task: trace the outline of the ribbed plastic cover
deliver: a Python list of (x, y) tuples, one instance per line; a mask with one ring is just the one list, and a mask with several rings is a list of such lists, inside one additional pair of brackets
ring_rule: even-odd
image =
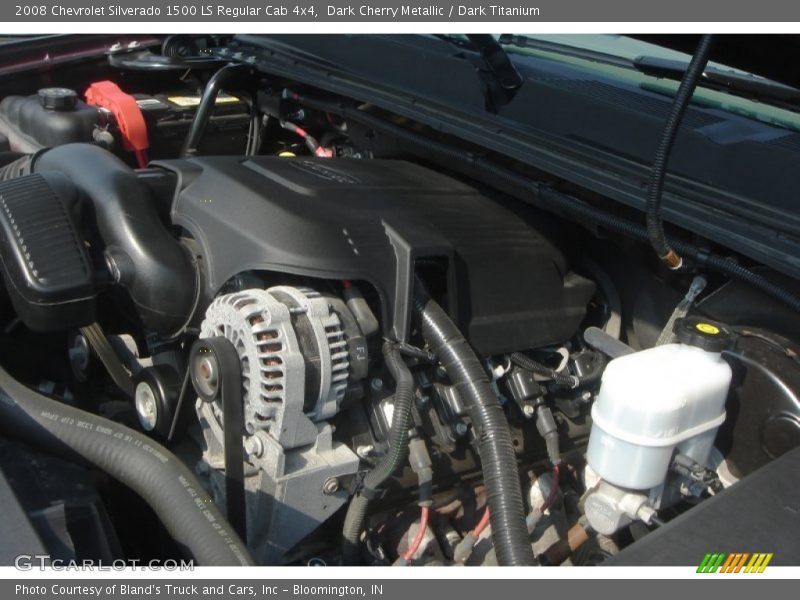
[(73, 187), (62, 176), (34, 174), (0, 183), (0, 252), (6, 285), (18, 314), (28, 326), (38, 330), (62, 329), (90, 323), (93, 319), (95, 289), (91, 262), (64, 203), (63, 197), (75, 193)]
[(155, 163), (178, 174), (181, 186), (171, 211), (174, 223), (186, 228), (197, 241), (204, 257), (206, 293), (213, 296), (225, 281), (247, 268), (320, 278), (363, 280), (372, 284), (380, 296), (385, 328), (404, 340), (410, 329), (410, 299), (415, 267), (430, 269), (447, 284), (448, 310), (475, 349), (484, 356), (563, 342), (575, 333), (594, 290), (593, 283), (570, 271), (565, 257), (555, 243), (561, 228), (548, 217), (534, 211), (521, 210), (525, 218), (458, 181), (409, 162), (390, 160), (329, 159), (219, 156)]

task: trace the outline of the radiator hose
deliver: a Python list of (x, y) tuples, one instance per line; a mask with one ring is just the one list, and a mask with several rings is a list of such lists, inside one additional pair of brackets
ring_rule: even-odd
[(0, 368), (0, 430), (5, 435), (32, 443), (54, 453), (75, 455), (104, 471), (140, 495), (152, 508), (175, 541), (188, 550), (199, 564), (205, 566), (245, 566), (254, 564), (249, 552), (191, 471), (171, 452), (148, 437), (115, 422), (55, 401), (29, 389), (12, 378), (4, 369)]
[(401, 355), (399, 348), (395, 343), (387, 341), (383, 347), (383, 354), (386, 366), (396, 383), (393, 404), (392, 423), (389, 435), (387, 452), (371, 471), (365, 475), (361, 488), (353, 497), (348, 507), (343, 528), (342, 541), (342, 552), (344, 565), (357, 565), (359, 539), (365, 520), (369, 502), (375, 496), (382, 485), (405, 461), (408, 448), (414, 387), (414, 380)]
[(442, 308), (426, 294), (418, 283), (418, 292), (414, 300), (414, 311), (421, 322), (423, 339), (435, 353), (464, 402), (473, 425), (483, 472), (491, 521), (492, 538), (499, 565), (532, 565), (536, 564), (527, 532), (525, 510), (515, 456), (507, 420), (498, 399), (478, 358), (456, 326)]

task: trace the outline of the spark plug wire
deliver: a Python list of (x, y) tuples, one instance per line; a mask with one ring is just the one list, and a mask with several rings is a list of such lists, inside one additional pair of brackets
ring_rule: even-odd
[(404, 563), (409, 564), (419, 549), (421, 545), (428, 527), (430, 508), (427, 506), (422, 506), (420, 514), (420, 524), (413, 541), (403, 556)]
[(553, 466), (552, 473), (553, 483), (550, 491), (547, 498), (539, 511), (542, 513), (546, 512), (553, 504), (557, 496), (559, 489), (559, 465), (557, 464)]
[(473, 537), (477, 540), (489, 524), (490, 520), (490, 509), (487, 507), (485, 510), (483, 515), (477, 526), (475, 528), (472, 533)]
[[(474, 529), (467, 534), (456, 547), (454, 552), (453, 561), (459, 563), (464, 564), (471, 555), (475, 546), (481, 535), (489, 525), (490, 519), (490, 511), (488, 506), (484, 511), (481, 519)], [(541, 516), (552, 506), (556, 499), (560, 488), (559, 483), (559, 465), (554, 465), (552, 470), (553, 484), (547, 497), (541, 507), (532, 511), (526, 520), (528, 532), (532, 532)]]

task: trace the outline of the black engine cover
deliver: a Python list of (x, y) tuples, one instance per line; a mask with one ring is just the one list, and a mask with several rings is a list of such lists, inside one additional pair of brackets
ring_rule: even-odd
[(206, 294), (210, 299), (230, 277), (247, 270), (277, 271), (319, 278), (365, 280), (374, 286), (381, 298), (385, 331), (405, 341), (409, 331), (413, 275), (416, 262), (433, 259), (447, 267), (446, 307), (478, 351), (486, 355), (562, 342), (575, 332), (595, 287), (591, 282), (569, 271), (564, 256), (549, 239), (557, 226), (543, 216), (533, 213), (545, 234), (531, 227), (525, 219), (458, 181), (405, 161), (260, 157), (203, 157), (155, 163), (177, 174), (178, 184), (172, 207), (172, 222), (185, 228), (198, 242), (205, 269)]

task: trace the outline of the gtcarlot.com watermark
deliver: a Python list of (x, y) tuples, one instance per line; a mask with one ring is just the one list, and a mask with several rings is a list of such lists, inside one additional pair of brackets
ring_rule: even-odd
[(15, 568), (22, 571), (41, 570), (70, 571), (123, 571), (127, 569), (162, 571), (194, 571), (194, 564), (193, 560), (175, 559), (162, 559), (144, 561), (137, 559), (120, 559), (107, 562), (92, 560), (66, 560), (53, 558), (49, 555), (41, 554), (24, 554), (16, 557), (14, 563)]

